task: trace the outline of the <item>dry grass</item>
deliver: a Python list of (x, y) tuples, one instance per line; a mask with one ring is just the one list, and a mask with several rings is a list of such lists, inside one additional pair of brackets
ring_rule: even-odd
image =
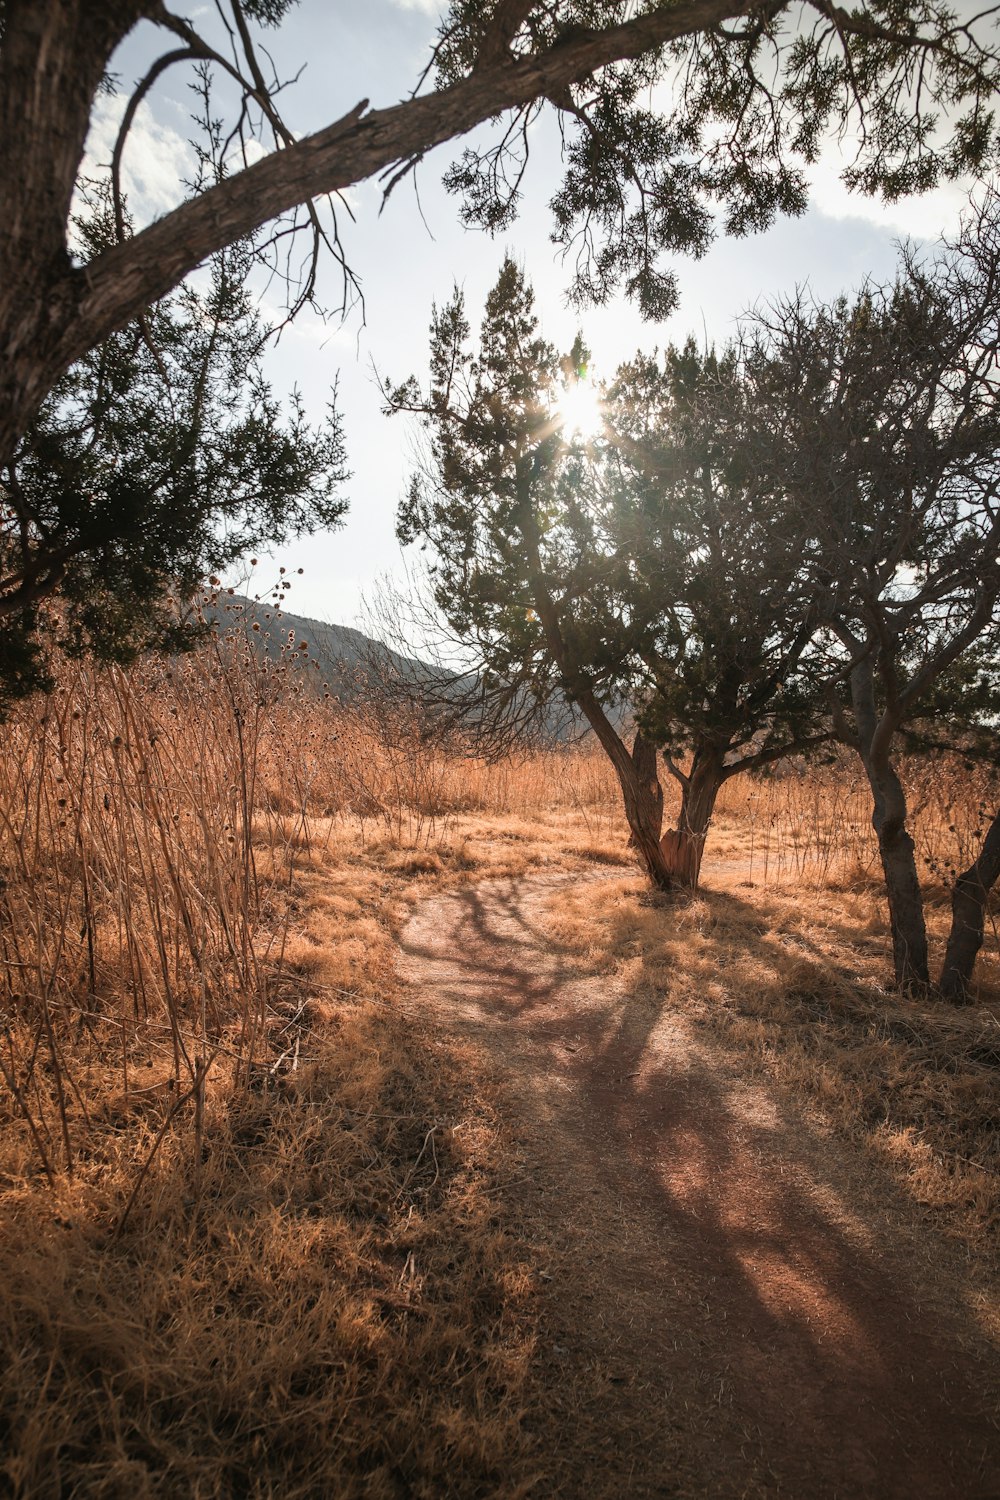
[[(885, 1169), (935, 1226), (960, 1241), (990, 1275), (997, 1271), (1000, 1222), (1000, 965), (994, 948), (982, 962), (979, 1006), (966, 1010), (902, 999), (886, 987), (888, 931), (876, 890), (857, 880), (805, 894), (797, 881), (750, 893), (745, 883), (706, 868), (706, 888), (690, 901), (651, 897), (633, 876), (565, 898), (554, 915), (555, 932), (594, 968), (620, 973), (635, 990), (666, 1010), (682, 1010), (738, 1058), (740, 1067), (806, 1104), (818, 1125), (853, 1140)], [(931, 921), (938, 942), (942, 941), (943, 910)]]
[[(69, 666), (52, 698), (26, 706), (9, 726), (0, 777), (1, 1277), (6, 1293), (0, 1333), (0, 1474), (12, 1495), (509, 1496), (526, 1493), (546, 1443), (531, 1363), (536, 1320), (534, 1254), (504, 1204), (517, 1150), (499, 1124), (489, 1087), (395, 1007), (394, 930), (406, 907), (435, 885), (549, 868), (623, 870), (564, 906), (559, 923), (596, 966), (619, 965), (697, 1015), (730, 1047), (813, 1102), (819, 1115), (875, 1152), (939, 1221), (985, 1254), (996, 1225), (996, 944), (984, 962), (983, 1006), (963, 1015), (903, 1004), (883, 991), (888, 946), (863, 806), (842, 769), (727, 786), (707, 858), (731, 888), (676, 907), (650, 904), (631, 872), (613, 777), (603, 756), (589, 749), (519, 756), (497, 767), (426, 744), (405, 723), (379, 724), (303, 691), (297, 671), (255, 662), (238, 643), (176, 666), (97, 674)], [(969, 799), (958, 768), (922, 788), (914, 766), (919, 841), (936, 897), (972, 835), (986, 784)]]
[[(845, 879), (878, 882), (878, 851), (871, 825), (871, 795), (853, 754), (842, 749), (828, 762), (813, 765), (799, 760), (784, 764), (764, 777), (737, 776), (723, 786), (707, 848), (707, 859), (739, 859), (747, 881), (763, 887), (786, 885), (791, 879), (816, 891)], [(964, 764), (960, 757), (951, 755), (931, 760), (904, 756), (899, 767), (906, 789), (919, 862), (930, 900), (939, 899), (956, 873), (968, 867), (976, 855), (1000, 796), (1000, 774), (989, 766)]]
[(0, 1385), (0, 1488), (17, 1496), (266, 1495), (425, 1496), (514, 1493), (531, 1456), (520, 1418), (534, 1323), (531, 1262), (496, 1205), (509, 1165), (488, 1093), (394, 1007), (392, 916), (413, 886), (413, 859), (442, 863), (449, 854), (372, 841), (370, 826), (335, 804), (345, 782), (330, 754), (336, 710), (302, 698), (287, 675), (228, 658), (130, 674), (69, 672), (56, 695), (17, 718), (1, 775), (6, 1089), (2, 1090), (0, 1277), (5, 1287)]
[(164, 1145), (123, 1233), (116, 1235), (124, 1186), (154, 1127), (58, 1189), (43, 1206), (27, 1189), (7, 1194), (2, 1246), (4, 1371), (0, 1379), (0, 1469), (15, 1495), (258, 1495), (429, 1496), (495, 1494), (499, 1478), (515, 1487), (528, 1458), (520, 1428), (525, 1373), (532, 1349), (531, 1268), (493, 1208), (499, 1162), (491, 1108), (448, 1059), (399, 1020), (368, 1008), (301, 1028), (313, 1059), (280, 1082), (210, 1099), (199, 1153), (179, 1131)]

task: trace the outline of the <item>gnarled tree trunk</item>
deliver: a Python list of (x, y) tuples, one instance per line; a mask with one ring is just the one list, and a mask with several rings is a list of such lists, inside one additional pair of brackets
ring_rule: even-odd
[(870, 660), (860, 663), (851, 673), (852, 700), (859, 733), (858, 749), (873, 793), (872, 827), (876, 833), (885, 880), (889, 908), (896, 984), (904, 990), (925, 989), (929, 982), (928, 948), (922, 895), (916, 866), (914, 842), (906, 826), (907, 808), (905, 793), (889, 754), (895, 727), (888, 715), (879, 716), (875, 708), (873, 675)]
[(630, 755), (612, 757), (622, 792), (624, 807), (631, 834), (630, 844), (636, 848), (652, 882), (662, 889), (671, 889), (675, 883), (672, 870), (662, 848), (663, 791), (657, 775), (656, 746), (637, 730)]
[(678, 776), (682, 789), (681, 805), (676, 828), (665, 832), (660, 842), (663, 859), (674, 879), (694, 889), (698, 884), (706, 839), (718, 794), (726, 778), (722, 756), (715, 747), (699, 747), (695, 749), (690, 772), (685, 776)]
[(982, 945), (985, 927), (985, 911), (989, 892), (1000, 876), (1000, 811), (993, 819), (976, 862), (957, 878), (952, 897), (952, 922), (940, 982), (941, 993), (947, 999), (959, 1004), (967, 1002), (975, 960)]
[(913, 840), (905, 826), (905, 795), (893, 770), (883, 786), (873, 785), (876, 805), (872, 820), (878, 839), (881, 862), (885, 877), (890, 916), (896, 983), (905, 990), (925, 987), (929, 981), (928, 950), (922, 897), (916, 867)]

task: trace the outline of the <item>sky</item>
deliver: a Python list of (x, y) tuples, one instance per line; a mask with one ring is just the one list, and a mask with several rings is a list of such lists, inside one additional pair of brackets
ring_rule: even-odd
[[(700, 342), (725, 342), (745, 310), (807, 284), (819, 300), (852, 290), (866, 277), (891, 278), (902, 238), (931, 242), (955, 229), (965, 196), (957, 186), (888, 206), (845, 190), (838, 177), (845, 158), (831, 141), (812, 174), (811, 208), (801, 219), (782, 219), (767, 233), (736, 240), (720, 237), (701, 261), (677, 257), (680, 306), (665, 324), (645, 324), (622, 298), (597, 311), (577, 312), (564, 304), (568, 273), (551, 243), (547, 205), (558, 183), (557, 132), (542, 121), (535, 134), (519, 220), (498, 239), (460, 227), (457, 201), (442, 188), (441, 176), (461, 148), (454, 142), (431, 153), (385, 203), (378, 182), (362, 183), (347, 194), (355, 223), (341, 212), (339, 224), (347, 257), (362, 284), (365, 309), (325, 323), (307, 311), (266, 355), (266, 370), (277, 395), (298, 387), (309, 412), (322, 417), (336, 382), (348, 449), (350, 511), (345, 526), (285, 545), (272, 559), (261, 558), (260, 582), (269, 584), (280, 563), (295, 581), (287, 608), (328, 622), (365, 625), (365, 609), (385, 575), (400, 580), (405, 565), (395, 535), (395, 511), (411, 473), (414, 435), (404, 419), (383, 416), (377, 376), (397, 383), (409, 374), (426, 375), (431, 307), (461, 285), (474, 315), (510, 252), (526, 267), (545, 336), (567, 350), (577, 330), (583, 331), (598, 379), (636, 352), (696, 336)], [(278, 30), (265, 36), (280, 75), (302, 74), (282, 97), (285, 120), (298, 135), (317, 130), (364, 99), (381, 108), (408, 95), (425, 65), (441, 8), (435, 0), (301, 0)], [(124, 161), (130, 207), (140, 225), (180, 202), (192, 166), (189, 80), (179, 71), (168, 76), (137, 117)], [(122, 85), (118, 96), (101, 101), (87, 147), (91, 163), (107, 162), (128, 86), (165, 46), (162, 35), (145, 26), (128, 39), (111, 64)], [(321, 289), (328, 304), (340, 301), (337, 268), (328, 264)], [(193, 5), (187, 12), (196, 24), (210, 22), (210, 7)]]

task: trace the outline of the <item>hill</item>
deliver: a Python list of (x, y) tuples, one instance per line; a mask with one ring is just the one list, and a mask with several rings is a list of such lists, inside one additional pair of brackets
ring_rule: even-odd
[[(569, 742), (588, 736), (587, 726), (581, 716), (560, 699), (537, 706), (524, 692), (493, 696), (484, 679), (399, 653), (356, 628), (328, 623), (289, 612), (271, 598), (256, 599), (222, 593), (204, 607), (205, 616), (221, 630), (245, 632), (250, 645), (273, 660), (294, 660), (306, 668), (311, 662), (317, 669), (311, 676), (317, 687), (327, 686), (345, 701), (364, 699), (414, 701), (446, 723), (477, 739), (485, 753), (496, 753), (515, 744)], [(624, 722), (628, 716), (620, 710), (614, 713), (615, 722)]]
[(437, 674), (428, 663), (397, 653), (356, 628), (328, 623), (293, 613), (271, 599), (252, 599), (239, 595), (222, 594), (205, 607), (205, 617), (223, 631), (245, 631), (252, 646), (274, 660), (280, 660), (290, 641), (299, 646), (306, 645), (309, 650), (301, 652), (303, 661), (317, 663), (320, 680), (346, 688), (362, 674), (368, 674), (375, 665), (392, 669), (409, 682), (431, 681)]

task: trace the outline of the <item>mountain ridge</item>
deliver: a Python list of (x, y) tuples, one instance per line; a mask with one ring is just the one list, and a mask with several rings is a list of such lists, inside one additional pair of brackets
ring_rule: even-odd
[(341, 686), (344, 672), (367, 669), (376, 663), (389, 666), (411, 680), (434, 677), (436, 671), (428, 662), (401, 654), (355, 627), (329, 623), (287, 610), (281, 600), (265, 597), (252, 598), (227, 591), (215, 596), (204, 608), (205, 619), (217, 629), (236, 630), (250, 626), (246, 633), (252, 644), (273, 660), (280, 659), (290, 640), (308, 646), (307, 660), (316, 664), (329, 680), (337, 680)]

